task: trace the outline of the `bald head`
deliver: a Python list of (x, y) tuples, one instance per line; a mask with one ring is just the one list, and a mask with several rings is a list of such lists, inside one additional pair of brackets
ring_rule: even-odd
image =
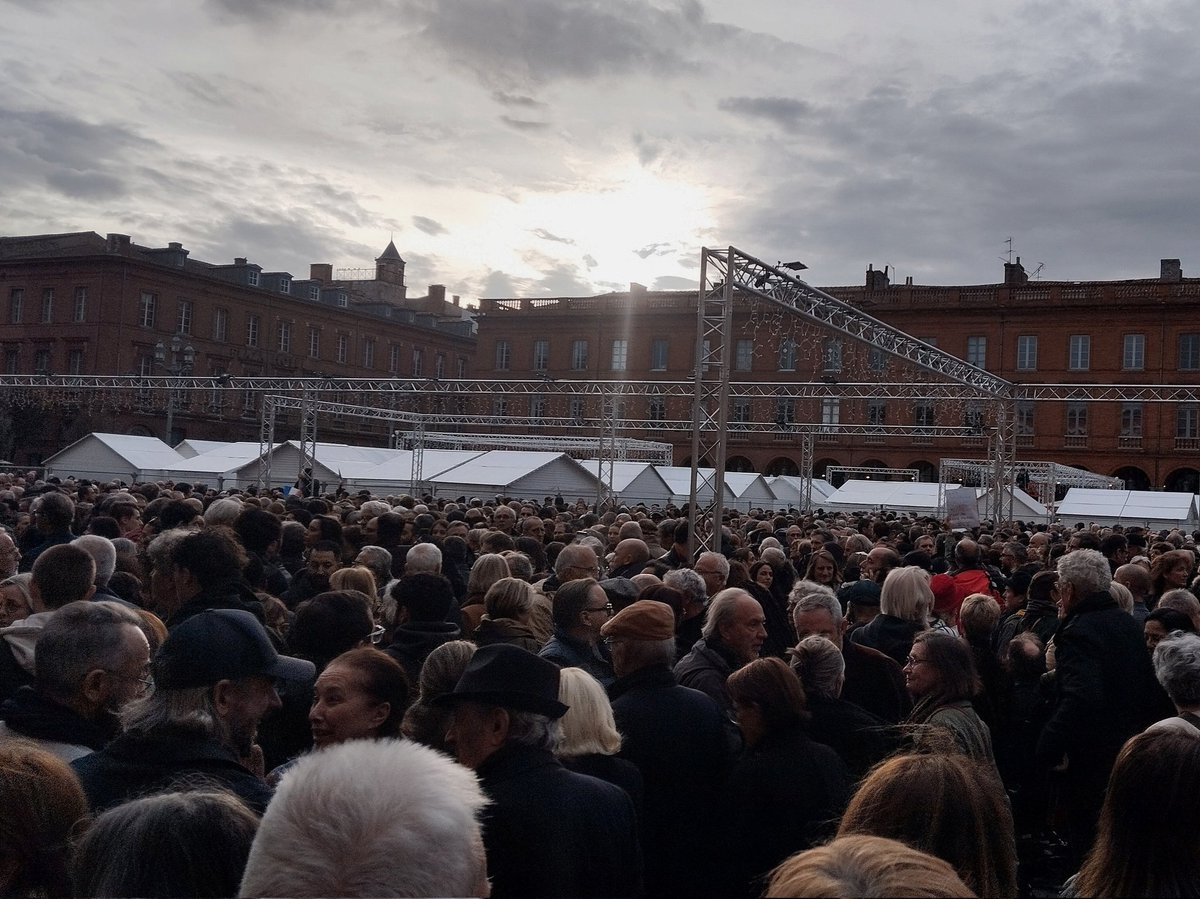
[(617, 545), (611, 563), (613, 569), (628, 565), (643, 564), (650, 559), (649, 547), (641, 538), (628, 538), (620, 541)]
[(1144, 566), (1137, 564), (1126, 564), (1118, 567), (1113, 576), (1113, 580), (1129, 589), (1135, 600), (1144, 602), (1150, 594), (1152, 589), (1151, 576)]

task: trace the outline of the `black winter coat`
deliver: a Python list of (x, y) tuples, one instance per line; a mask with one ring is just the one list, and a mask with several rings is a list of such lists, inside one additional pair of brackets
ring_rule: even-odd
[(611, 783), (567, 770), (550, 752), (509, 743), (484, 761), (476, 770), (482, 788), (492, 802), (482, 811), (483, 836), (493, 897), (632, 897), (640, 893), (642, 862), (633, 802), (625, 791)]
[(905, 665), (907, 656), (911, 650), (914, 638), (923, 628), (920, 623), (903, 619), (881, 612), (871, 621), (853, 631), (849, 637), (854, 643), (875, 649), (889, 656), (901, 666)]

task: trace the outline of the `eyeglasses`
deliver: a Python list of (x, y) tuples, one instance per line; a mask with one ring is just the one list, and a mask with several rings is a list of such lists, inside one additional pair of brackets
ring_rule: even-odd
[(115, 671), (106, 669), (106, 673), (108, 673), (119, 679), (136, 682), (141, 686), (138, 692), (138, 696), (144, 696), (153, 693), (155, 686), (154, 678), (148, 674), (141, 676), (130, 675)]
[(614, 611), (614, 607), (612, 603), (605, 604), (607, 605), (596, 607), (588, 607), (583, 611), (590, 612), (598, 612), (603, 611), (611, 615)]
[(924, 663), (929, 663), (930, 660), (918, 658), (916, 658), (910, 655), (906, 657), (906, 663), (905, 667), (914, 667), (919, 664)]
[(374, 626), (369, 635), (369, 639), (372, 644), (377, 645), (381, 642), (385, 632), (384, 626), (380, 624)]

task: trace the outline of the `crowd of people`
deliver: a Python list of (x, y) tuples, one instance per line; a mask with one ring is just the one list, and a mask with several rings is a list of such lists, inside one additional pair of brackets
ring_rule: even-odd
[(965, 532), (903, 513), (726, 512), (714, 529), (692, 533), (685, 507), (616, 507), (600, 512), (552, 496), (531, 500), (214, 491), (201, 485), (39, 481), (34, 474), (0, 476), (0, 879), (5, 895), (154, 896), (868, 896), (1179, 896), (1200, 894), (1200, 606), (1195, 533), (999, 522)]

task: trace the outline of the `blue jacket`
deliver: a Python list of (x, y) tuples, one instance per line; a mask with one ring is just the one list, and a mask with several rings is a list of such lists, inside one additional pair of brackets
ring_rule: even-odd
[(590, 644), (572, 637), (557, 627), (552, 637), (541, 650), (539, 655), (562, 668), (575, 667), (585, 670), (607, 688), (615, 679), (610, 658), (607, 654), (607, 647), (603, 644)]

